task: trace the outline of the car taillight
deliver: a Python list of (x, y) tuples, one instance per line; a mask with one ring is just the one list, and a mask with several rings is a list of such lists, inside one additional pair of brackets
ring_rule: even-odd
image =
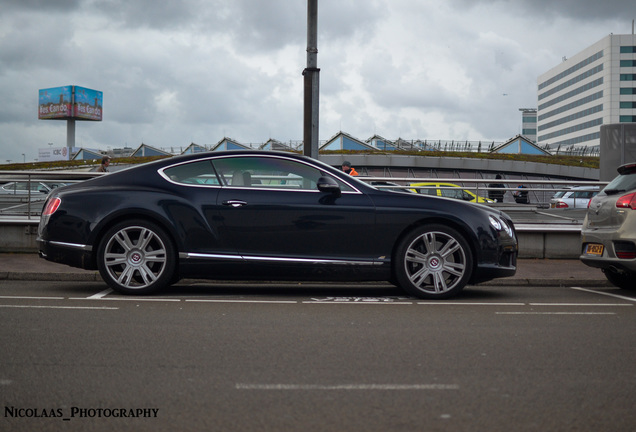
[(555, 206), (555, 208), (567, 208), (569, 207), (567, 203), (563, 202), (557, 202)]
[(61, 203), (61, 199), (57, 197), (52, 199), (47, 202), (45, 207), (42, 212), (42, 216), (49, 216), (53, 214), (59, 207)]
[(633, 242), (621, 241), (614, 241), (614, 247), (616, 256), (620, 259), (636, 259), (636, 246)]
[(616, 207), (619, 208), (629, 208), (633, 210), (636, 210), (636, 192), (620, 197), (616, 202)]

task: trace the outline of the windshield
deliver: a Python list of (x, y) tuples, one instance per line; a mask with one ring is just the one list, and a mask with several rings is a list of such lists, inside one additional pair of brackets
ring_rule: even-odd
[(619, 175), (607, 185), (603, 192), (608, 195), (619, 193), (636, 189), (636, 172), (631, 174)]

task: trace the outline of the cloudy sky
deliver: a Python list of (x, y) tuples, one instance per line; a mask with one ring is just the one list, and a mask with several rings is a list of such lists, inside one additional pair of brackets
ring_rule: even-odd
[[(66, 121), (38, 120), (38, 89), (75, 85), (103, 91), (103, 122), (76, 122), (76, 146), (104, 150), (126, 146), (137, 148), (142, 142), (158, 148), (185, 147), (192, 142), (211, 146), (227, 136), (242, 143), (262, 143), (272, 138), (282, 141), (303, 140), (303, 71), (307, 61), (307, 0), (1, 0), (0, 23), (0, 163), (36, 160), (39, 148), (66, 146)], [(376, 133), (389, 139), (506, 140), (521, 132), (519, 108), (537, 107), (537, 76), (609, 34), (631, 34), (636, 5), (633, 0), (318, 0), (318, 64), (320, 71), (320, 140), (326, 140), (342, 130), (364, 141)]]

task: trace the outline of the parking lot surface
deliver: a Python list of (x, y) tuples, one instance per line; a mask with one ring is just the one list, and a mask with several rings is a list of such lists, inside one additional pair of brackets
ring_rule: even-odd
[(229, 284), (195, 281), (182, 283), (155, 297), (132, 297), (115, 294), (100, 281), (61, 281), (1, 280), (0, 285), (0, 392), (5, 407), (0, 430), (103, 430), (330, 431), (337, 430), (392, 431), (474, 431), (597, 430), (630, 431), (636, 427), (635, 395), (636, 375), (636, 347), (631, 342), (636, 324), (636, 295), (606, 286), (470, 286), (458, 298), (446, 301), (426, 301), (404, 296), (401, 291), (387, 284)]

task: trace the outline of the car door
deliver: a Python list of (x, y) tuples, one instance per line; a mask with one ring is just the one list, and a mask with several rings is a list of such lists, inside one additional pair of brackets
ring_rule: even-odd
[(597, 191), (586, 190), (588, 191), (578, 191), (574, 193), (574, 203), (573, 208), (587, 208), (588, 205), (591, 198), (595, 196), (599, 192)]
[(472, 197), (463, 190), (456, 187), (456, 185), (448, 184), (440, 184), (438, 189), (443, 197), (451, 198), (469, 201), (475, 198)]
[(317, 186), (318, 179), (326, 174), (318, 167), (278, 155), (221, 157), (214, 160), (215, 168), (225, 183), (218, 196), (217, 206), (221, 222), (220, 239), (225, 248), (236, 248), (240, 254), (249, 259), (278, 260), (373, 260), (373, 233), (375, 221), (375, 209), (369, 197), (338, 179), (343, 193), (339, 196), (318, 191)]

